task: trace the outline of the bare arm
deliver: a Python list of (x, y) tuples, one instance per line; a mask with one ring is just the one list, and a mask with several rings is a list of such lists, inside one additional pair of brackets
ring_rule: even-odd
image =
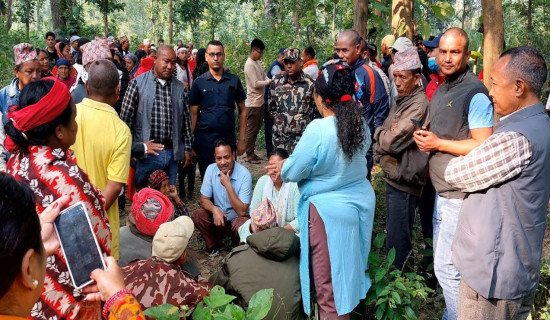
[(105, 209), (108, 210), (114, 204), (118, 197), (122, 189), (123, 185), (123, 183), (111, 181), (112, 180), (108, 180), (106, 186), (102, 192), (105, 198)]
[(459, 156), (468, 154), (473, 149), (481, 145), (493, 132), (492, 126), (487, 128), (470, 129), (471, 138), (466, 140), (446, 140), (438, 138), (435, 134), (429, 131), (421, 130), (417, 130), (414, 134), (414, 138), (420, 150), (426, 152), (439, 151), (448, 153)]

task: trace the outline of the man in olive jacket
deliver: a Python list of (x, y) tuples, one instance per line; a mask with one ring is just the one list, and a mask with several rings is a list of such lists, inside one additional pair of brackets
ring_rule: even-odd
[(417, 203), (424, 185), (428, 159), (428, 153), (421, 152), (414, 142), (413, 135), (415, 127), (411, 118), (416, 119), (423, 123), (426, 117), (428, 102), (423, 88), (420, 84), (421, 64), (416, 48), (410, 48), (395, 53), (393, 73), (398, 95), (395, 100), (397, 104), (391, 110), (383, 125), (375, 130), (374, 139), (376, 143), (374, 147), (375, 159), (382, 167), (386, 184), (387, 216), (387, 251), (395, 247), (396, 253), (394, 265), (401, 270), (412, 248), (412, 231)]
[(273, 304), (266, 319), (305, 319), (301, 307), (301, 292), (299, 276), (299, 238), (292, 232), (281, 227), (276, 227), (254, 233), (247, 238), (247, 243), (233, 249), (222, 269), (213, 275), (209, 280), (214, 285), (222, 285), (229, 294), (235, 294), (238, 298), (239, 305), (247, 306), (253, 294), (263, 289), (274, 288)]

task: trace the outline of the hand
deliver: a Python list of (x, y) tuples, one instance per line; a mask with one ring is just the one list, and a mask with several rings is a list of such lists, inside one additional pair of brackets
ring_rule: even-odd
[(182, 160), (182, 164), (184, 168), (192, 164), (192, 158), (191, 153), (187, 152), (185, 154), (185, 158), (186, 159)]
[(229, 171), (225, 174), (222, 172), (220, 172), (220, 182), (226, 189), (231, 186), (230, 175), (231, 177), (231, 170), (227, 170)]
[(237, 154), (238, 156), (243, 155), (246, 149), (246, 142), (245, 138), (241, 139), (240, 139), (237, 144)]
[(60, 248), (60, 243), (53, 224), (55, 220), (60, 213), (61, 209), (68, 203), (70, 202), (70, 197), (66, 195), (59, 198), (54, 202), (47, 207), (39, 216), (41, 227), (41, 236), (46, 253), (47, 257), (53, 254)]
[(397, 122), (393, 123), (391, 126), (390, 131), (393, 131), (396, 127), (397, 129), (398, 123)]
[(154, 140), (150, 140), (146, 142), (145, 143), (147, 147), (147, 154), (151, 154), (157, 156), (158, 156), (158, 153), (155, 151), (160, 151), (164, 150), (164, 146), (161, 144), (154, 143)]
[(282, 160), (268, 165), (263, 169), (265, 170), (267, 175), (271, 176), (275, 175), (276, 176), (280, 176), (282, 169), (283, 164), (286, 159), (284, 159)]
[(173, 202), (179, 203), (180, 199), (178, 195), (176, 187), (174, 185), (170, 185), (169, 190), (169, 197), (170, 197), (175, 201)]
[(421, 151), (426, 152), (430, 152), (438, 150), (440, 144), (440, 140), (433, 132), (429, 131), (422, 129), (424, 130), (416, 130), (413, 135), (414, 140)]
[(97, 269), (92, 272), (90, 276), (92, 280), (96, 281), (96, 285), (90, 285), (83, 289), (84, 293), (87, 293), (86, 300), (91, 301), (104, 301), (112, 296), (119, 291), (125, 289), (122, 273), (116, 261), (113, 257), (105, 257), (106, 270)]
[(225, 218), (228, 216), (218, 208), (216, 206), (216, 208), (213, 212), (213, 216), (214, 224), (219, 227), (223, 227), (225, 224)]

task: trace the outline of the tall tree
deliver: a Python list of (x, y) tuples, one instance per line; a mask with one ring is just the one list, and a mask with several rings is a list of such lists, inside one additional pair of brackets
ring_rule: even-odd
[(392, 0), (392, 33), (397, 37), (405, 35), (407, 38), (412, 39), (414, 32), (414, 25), (413, 21), (414, 15), (414, 0)]
[[(493, 67), (503, 50), (504, 40), (504, 24), (503, 15), (502, 0), (481, 0), (483, 15), (484, 52), (483, 65), (483, 81), (486, 87), (490, 90), (492, 84), (490, 78), (491, 72)], [(499, 121), (500, 117), (495, 113), (495, 124)]]
[(7, 30), (10, 30), (12, 25), (12, 10), (13, 0), (8, 0), (6, 7), (6, 21), (5, 26)]
[(52, 19), (53, 30), (57, 30), (57, 31), (66, 29), (66, 19), (61, 9), (61, 1), (64, 1), (62, 0), (50, 0), (50, 4)]
[(173, 5), (173, 0), (169, 0), (169, 22), (168, 20), (169, 28), (169, 33), (168, 42), (169, 44), (173, 44), (173, 18), (174, 14)]
[[(124, 3), (121, 3), (116, 0), (85, 0), (89, 3), (96, 5), (101, 13), (103, 18), (103, 22), (104, 32), (105, 37), (109, 36), (109, 23), (108, 18), (110, 13), (116, 12), (124, 9), (125, 5)], [(50, 1), (56, 1), (52, 0)]]
[(367, 39), (367, 30), (368, 10), (369, 0), (354, 0), (354, 24), (353, 29), (359, 33), (363, 39)]
[(533, 26), (532, 19), (532, 10), (533, 0), (528, 0), (527, 15), (527, 45), (531, 47), (532, 37)]

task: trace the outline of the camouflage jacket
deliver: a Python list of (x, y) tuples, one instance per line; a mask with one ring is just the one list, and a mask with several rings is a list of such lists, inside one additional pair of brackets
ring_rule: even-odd
[(193, 309), (208, 293), (213, 286), (206, 282), (195, 280), (183, 272), (177, 265), (168, 263), (160, 259), (154, 257), (147, 260), (141, 260), (133, 262), (122, 268), (124, 280), (127, 288), (133, 291), (143, 310), (150, 307), (168, 303), (177, 306), (186, 305)]
[(286, 74), (275, 76), (269, 88), (268, 105), (268, 109), (270, 114), (273, 119), (273, 144), (275, 148), (282, 148), (292, 153), (302, 134), (308, 124), (315, 118), (320, 117), (313, 100), (314, 82), (311, 77), (301, 72), (299, 78), (291, 85)]

